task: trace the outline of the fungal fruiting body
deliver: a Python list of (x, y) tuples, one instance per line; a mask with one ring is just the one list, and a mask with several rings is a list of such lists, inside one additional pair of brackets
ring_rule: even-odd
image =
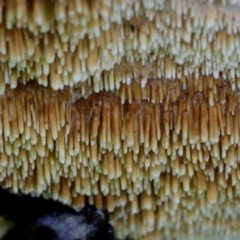
[(233, 239), (238, 236), (240, 210), (239, 206), (240, 182), (240, 134), (239, 130), (240, 118), (240, 47), (240, 2), (236, 0), (203, 1), (125, 0), (56, 0), (52, 1), (44, 0), (6, 0), (0, 2), (0, 158), (0, 185), (13, 191), (50, 197), (80, 210), (84, 205), (86, 196), (89, 203), (108, 210), (117, 236), (121, 238), (130, 237), (137, 239), (192, 239), (196, 236), (205, 237), (215, 234)]

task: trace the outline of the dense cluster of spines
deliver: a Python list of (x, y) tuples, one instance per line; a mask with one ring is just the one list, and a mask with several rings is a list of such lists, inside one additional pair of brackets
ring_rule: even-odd
[[(140, 225), (142, 230), (139, 234), (143, 235), (158, 229), (167, 232), (166, 224), (182, 227), (187, 223), (198, 229), (197, 220), (209, 218), (213, 225), (220, 217), (231, 222), (237, 215), (236, 207), (238, 202), (240, 187), (239, 183), (240, 171), (238, 164), (240, 158), (239, 135), (240, 112), (239, 114), (240, 98), (238, 90), (233, 91), (230, 82), (210, 77), (202, 77), (198, 79), (188, 78), (169, 81), (158, 79), (148, 79), (144, 90), (136, 80), (129, 85), (122, 83), (118, 92), (103, 92), (73, 101), (78, 89), (67, 88), (56, 92), (48, 88), (41, 87), (34, 82), (19, 86), (15, 89), (8, 89), (0, 100), (1, 163), (0, 168), (0, 178), (2, 186), (11, 188), (15, 191), (36, 194), (45, 194), (78, 208), (84, 205), (84, 196), (89, 196), (89, 201), (100, 207), (106, 207), (110, 212), (114, 210), (113, 221), (119, 222), (124, 210), (130, 214), (125, 216), (135, 223), (129, 230), (132, 235)], [(173, 214), (176, 218), (176, 222), (168, 220)], [(135, 214), (140, 214), (141, 218), (136, 220)], [(129, 233), (122, 231), (122, 236)]]
[[(218, 2), (213, 5), (205, 5), (197, 2), (193, 3), (188, 1), (173, 1), (168, 2), (160, 1), (91, 1), (84, 0), (58, 1), (37, 0), (30, 2), (24, 0), (16, 1), (10, 1), (2, 1), (0, 7), (0, 54), (1, 68), (7, 76), (4, 83), (1, 78), (0, 93), (4, 92), (5, 84), (10, 84), (11, 88), (16, 87), (18, 81), (25, 83), (32, 79), (36, 79), (40, 85), (49, 86), (56, 90), (92, 79), (95, 93), (99, 91), (99, 84), (103, 71), (113, 71), (116, 65), (133, 64), (137, 61), (147, 65), (154, 63), (156, 69), (153, 73), (155, 77), (173, 79), (181, 75), (176, 64), (182, 65), (184, 76), (193, 74), (212, 75), (216, 78), (223, 72), (223, 79), (240, 77), (240, 68), (238, 62), (239, 56), (239, 18), (238, 14), (239, 4), (233, 6), (228, 3), (224, 6)], [(125, 76), (134, 76), (134, 71), (127, 73), (121, 72), (120, 81), (124, 81)]]
[(183, 1), (173, 0), (169, 1), (139, 0), (135, 1), (41, 0), (2, 0), (0, 6), (0, 185), (11, 190), (54, 198), (79, 209), (83, 207), (86, 200), (100, 208), (105, 207), (111, 212), (111, 218), (118, 236), (122, 237), (131, 236), (138, 239), (183, 238), (188, 236), (210, 234), (216, 232), (229, 236), (238, 231), (240, 182), (240, 135), (239, 130), (240, 118), (240, 81), (239, 0)]

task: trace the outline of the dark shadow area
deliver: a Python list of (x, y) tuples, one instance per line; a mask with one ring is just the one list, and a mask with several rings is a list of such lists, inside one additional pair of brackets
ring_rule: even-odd
[(109, 216), (107, 211), (98, 209), (94, 206), (86, 205), (81, 212), (77, 212), (71, 208), (53, 200), (46, 200), (41, 197), (34, 197), (23, 195), (9, 193), (7, 190), (0, 189), (0, 216), (2, 216), (13, 221), (15, 225), (15, 227), (9, 231), (3, 240), (92, 240), (99, 239), (114, 240), (114, 230), (109, 221)]

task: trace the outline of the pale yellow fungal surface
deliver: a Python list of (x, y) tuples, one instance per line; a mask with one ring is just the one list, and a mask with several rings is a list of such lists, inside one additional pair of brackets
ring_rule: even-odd
[(117, 236), (121, 239), (128, 237), (135, 239), (219, 239), (238, 239), (240, 226), (240, 86), (240, 1), (236, 0), (168, 0), (21, 0), (1, 0), (0, 8), (0, 185), (15, 192), (50, 197), (80, 210), (86, 202), (108, 210)]

